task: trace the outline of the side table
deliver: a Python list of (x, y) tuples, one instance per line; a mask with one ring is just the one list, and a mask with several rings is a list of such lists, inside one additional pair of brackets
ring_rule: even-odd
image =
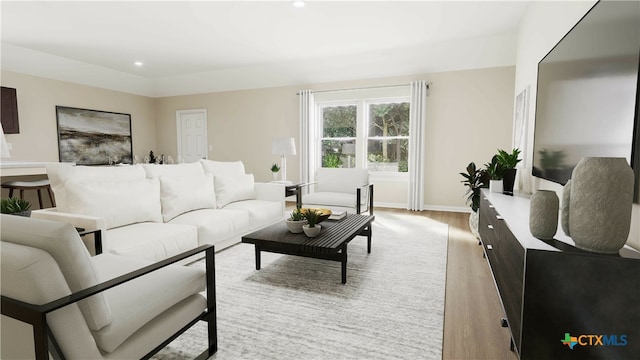
[(315, 183), (313, 182), (309, 182), (305, 183), (296, 183), (288, 185), (285, 185), (285, 197), (289, 196), (296, 195), (296, 205), (297, 207), (301, 207), (301, 199), (302, 193), (301, 188), (305, 186), (308, 186)]
[(96, 255), (101, 254), (102, 252), (102, 241), (101, 237), (102, 233), (101, 230), (87, 230), (84, 228), (76, 227), (77, 232), (78, 231), (79, 236), (84, 236), (93, 234), (94, 236), (94, 243)]

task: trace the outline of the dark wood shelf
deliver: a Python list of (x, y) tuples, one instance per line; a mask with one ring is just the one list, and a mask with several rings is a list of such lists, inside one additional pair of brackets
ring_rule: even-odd
[[(616, 255), (600, 254), (577, 249), (572, 240), (564, 235), (560, 229), (553, 240), (538, 240), (529, 233), (529, 199), (517, 196), (512, 197), (483, 190), (480, 208), (479, 229), (484, 249), (505, 314), (512, 337), (512, 346), (521, 359), (537, 359), (632, 358), (640, 353), (640, 342), (629, 341), (640, 337), (640, 256), (639, 252), (626, 246)], [(571, 349), (561, 341), (568, 332), (572, 336), (589, 335), (606, 336), (609, 343), (585, 345), (577, 344)], [(627, 340), (622, 340), (623, 334)]]

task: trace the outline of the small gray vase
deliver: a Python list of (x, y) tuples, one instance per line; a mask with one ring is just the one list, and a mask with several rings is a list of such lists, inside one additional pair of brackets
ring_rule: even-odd
[(569, 228), (570, 206), (571, 180), (568, 180), (566, 184), (564, 185), (562, 195), (562, 205), (560, 211), (560, 217), (561, 227), (563, 231), (567, 236), (571, 236)]
[(538, 190), (533, 195), (530, 202), (530, 219), (529, 223), (531, 234), (538, 239), (553, 239), (557, 231), (559, 206), (559, 199), (555, 192), (556, 191), (542, 190)]
[(630, 231), (634, 185), (634, 173), (625, 158), (587, 157), (582, 159), (574, 169), (571, 182), (569, 228), (571, 236), (578, 248), (589, 251), (608, 254), (617, 254), (626, 242)]

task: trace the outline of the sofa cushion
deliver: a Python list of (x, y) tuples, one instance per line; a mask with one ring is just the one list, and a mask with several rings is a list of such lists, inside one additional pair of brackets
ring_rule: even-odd
[(120, 255), (134, 257), (149, 260), (155, 262), (181, 253), (198, 247), (197, 228), (194, 226), (160, 223), (144, 222), (110, 229), (106, 233), (103, 243), (104, 251)]
[[(93, 333), (97, 344), (103, 351), (112, 352), (128, 338), (150, 321), (184, 299), (205, 290), (206, 278), (206, 271), (200, 268), (171, 265), (125, 283), (105, 291), (104, 294), (112, 310), (113, 320), (110, 325)], [(106, 280), (125, 274), (152, 263), (148, 261), (105, 253), (94, 257), (94, 265), (101, 279)], [(140, 306), (131, 306), (136, 303)]]
[(244, 201), (240, 201), (228, 204), (224, 209), (227, 210), (243, 210), (249, 212), (249, 222), (252, 230), (263, 226), (272, 224), (284, 218), (281, 203), (272, 201), (256, 200), (246, 200)]
[[(72, 224), (2, 214), (1, 218), (2, 228), (1, 236), (3, 242), (9, 242), (41, 249), (49, 253), (56, 261), (71, 291), (75, 292), (98, 284), (99, 279), (93, 266), (89, 253)], [(112, 320), (111, 313), (102, 294), (97, 294), (78, 302), (87, 324), (91, 330), (98, 330), (110, 324)]]
[(316, 178), (315, 191), (320, 192), (339, 192), (356, 194), (356, 188), (366, 185), (368, 182), (368, 173), (367, 169), (349, 168), (318, 168), (316, 174)]
[(65, 163), (48, 163), (46, 168), (51, 188), (55, 196), (57, 209), (61, 212), (69, 212), (66, 189), (66, 185), (67, 181), (81, 182), (104, 181), (117, 181), (141, 179), (145, 179), (145, 172), (141, 165), (98, 166), (77, 166)]
[(194, 210), (208, 208), (216, 208), (216, 195), (214, 191), (214, 183), (212, 174), (200, 174), (202, 175), (180, 176), (160, 176), (161, 198), (162, 212), (163, 220), (166, 222), (183, 213)]
[(252, 174), (238, 174), (234, 175), (226, 175), (222, 176), (216, 175), (214, 177), (216, 196), (216, 200), (218, 208), (222, 208), (228, 204), (237, 201), (255, 199), (256, 195), (254, 188), (254, 178)]
[(171, 220), (169, 223), (174, 224), (179, 224), (196, 226), (198, 230), (198, 241), (199, 245), (212, 244), (246, 233), (250, 228), (248, 211), (241, 210), (221, 209), (203, 209), (182, 214)]
[[(305, 194), (302, 199), (303, 205), (316, 204), (323, 204), (319, 206), (333, 206), (355, 208), (356, 206), (356, 194), (351, 194), (340, 192), (315, 192), (313, 193)], [(361, 198), (361, 205), (366, 205), (366, 200), (363, 195)], [(362, 193), (365, 194), (364, 190)]]
[(104, 218), (107, 229), (130, 224), (149, 221), (156, 222), (162, 222), (160, 195), (160, 185), (158, 179), (142, 179), (123, 181), (83, 182), (67, 181), (68, 212), (80, 214), (85, 214)]
[(206, 159), (201, 159), (200, 162), (205, 172), (213, 174), (214, 176), (219, 175), (240, 175), (245, 174), (245, 169), (244, 165), (242, 161), (237, 161), (229, 162), (208, 160)]
[(147, 178), (158, 178), (164, 176), (180, 176), (201, 175), (205, 173), (202, 166), (198, 161), (193, 163), (171, 164), (166, 164), (161, 165), (157, 164), (141, 164), (144, 170)]

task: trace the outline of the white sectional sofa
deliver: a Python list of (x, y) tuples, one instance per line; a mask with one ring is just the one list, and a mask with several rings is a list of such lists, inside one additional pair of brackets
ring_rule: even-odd
[[(206, 160), (193, 163), (170, 165), (141, 164), (103, 167), (77, 166), (61, 163), (47, 165), (47, 172), (56, 200), (56, 208), (32, 211), (32, 217), (67, 222), (82, 228), (101, 231), (103, 251), (120, 255), (158, 261), (205, 244), (213, 244), (219, 250), (239, 242), (242, 235), (282, 220), (284, 216), (284, 185), (273, 183), (255, 183), (252, 174), (246, 174), (243, 162), (222, 162)], [(93, 241), (86, 241), (87, 247), (94, 253)]]

